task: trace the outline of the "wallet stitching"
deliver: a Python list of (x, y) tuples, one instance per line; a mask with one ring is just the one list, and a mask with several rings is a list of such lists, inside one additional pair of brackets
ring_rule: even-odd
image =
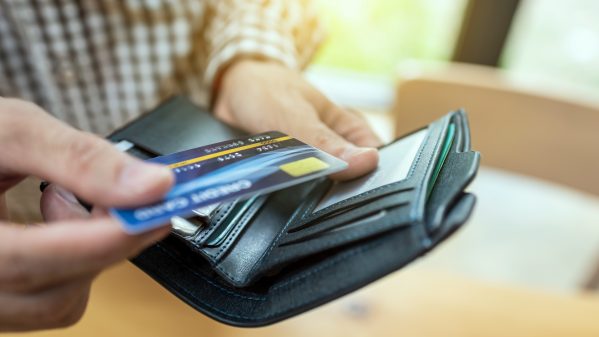
[[(236, 235), (248, 222), (250, 218), (254, 216), (259, 209), (261, 208), (264, 203), (257, 200), (243, 216), (237, 225), (227, 239), (223, 245), (214, 256), (210, 255), (216, 259), (230, 246)], [(221, 271), (225, 272), (219, 265), (215, 266)]]
[[(284, 233), (286, 233), (289, 226), (291, 225), (292, 221), (291, 221), (294, 217), (292, 216), (291, 218), (285, 225), (279, 233), (268, 249), (254, 264), (250, 270), (250, 272), (246, 278), (245, 279), (249, 278), (252, 274), (253, 275), (257, 267), (258, 263), (258, 262), (262, 261), (267, 257), (269, 256), (272, 251), (277, 245)], [(241, 280), (235, 279), (239, 282)]]
[[(422, 158), (425, 148), (423, 145), (423, 148), (419, 151), (415, 161), (414, 165), (411, 166), (409, 171), (408, 173), (408, 177), (411, 177), (414, 173)], [(433, 148), (433, 152), (436, 147), (438, 142), (438, 138), (437, 141), (434, 146)], [(430, 139), (430, 132), (426, 137)]]
[[(199, 273), (190, 267), (182, 260), (173, 254), (168, 250), (161, 245), (156, 243), (156, 247), (163, 251), (166, 254), (183, 266), (194, 275), (206, 281), (211, 285), (224, 292), (233, 296), (245, 299), (257, 301), (264, 301), (266, 297), (255, 297), (243, 295), (233, 292), (225, 288)], [(176, 280), (175, 283), (179, 284)]]
[[(235, 277), (231, 275), (222, 269), (218, 269), (227, 275), (230, 279), (234, 281), (239, 282), (247, 281), (254, 274), (257, 267), (258, 263), (262, 261), (269, 256), (272, 251), (278, 244), (282, 236), (286, 233), (288, 228), (295, 221), (293, 221), (296, 217), (297, 211), (295, 211), (283, 227), (276, 237), (271, 243), (269, 247), (254, 263), (251, 268), (249, 272), (246, 276), (241, 278)], [(219, 268), (219, 266), (216, 267)]]
[[(437, 137), (433, 149), (432, 147), (433, 155), (429, 156), (428, 161), (425, 165), (426, 166), (425, 175), (424, 179), (420, 182), (419, 187), (420, 192), (421, 196), (425, 188), (423, 187), (428, 186), (428, 181), (427, 177), (431, 174), (431, 167), (435, 161), (434, 158), (440, 143), (442, 137)], [(421, 202), (422, 202), (420, 198), (416, 198), (414, 204), (415, 205), (420, 206)], [(419, 211), (421, 207), (414, 207), (412, 210), (414, 213)], [(444, 123), (442, 127), (441, 125), (442, 130), (446, 129), (448, 123)]]
[(213, 228), (220, 224), (222, 219), (228, 214), (231, 207), (233, 207), (233, 203), (227, 205), (224, 209), (217, 211), (219, 212), (218, 216), (213, 223), (207, 230), (200, 234), (196, 240), (194, 241), (202, 241), (206, 236), (210, 234)]

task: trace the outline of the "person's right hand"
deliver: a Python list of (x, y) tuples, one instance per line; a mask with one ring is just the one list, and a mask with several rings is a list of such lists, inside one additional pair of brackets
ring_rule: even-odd
[(166, 227), (136, 236), (126, 234), (115, 220), (105, 215), (92, 217), (79, 206), (70, 191), (94, 205), (104, 207), (137, 205), (155, 201), (164, 195), (174, 182), (169, 168), (145, 163), (120, 152), (107, 142), (95, 136), (73, 129), (53, 118), (36, 105), (18, 100), (0, 98), (0, 204), (6, 191), (27, 176), (35, 176), (53, 183), (43, 198), (42, 206), (47, 223), (24, 225), (7, 223), (4, 205), (0, 205), (0, 331), (18, 331), (68, 326), (78, 321), (85, 309), (92, 280), (103, 269), (112, 264), (135, 255), (147, 246), (165, 236), (170, 231)]

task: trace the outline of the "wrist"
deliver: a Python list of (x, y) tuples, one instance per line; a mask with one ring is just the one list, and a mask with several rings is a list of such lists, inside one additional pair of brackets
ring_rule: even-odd
[(213, 107), (227, 89), (227, 85), (228, 79), (232, 78), (235, 74), (244, 69), (258, 65), (265, 65), (269, 64), (273, 65), (284, 66), (284, 64), (279, 61), (258, 55), (242, 55), (237, 57), (236, 57), (226, 64), (223, 65), (215, 77), (212, 85), (211, 98), (210, 102)]

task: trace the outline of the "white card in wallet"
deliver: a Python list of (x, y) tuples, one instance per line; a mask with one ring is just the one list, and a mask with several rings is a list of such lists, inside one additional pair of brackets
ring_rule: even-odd
[(360, 178), (346, 182), (335, 183), (316, 207), (313, 212), (320, 210), (341, 201), (368, 191), (388, 184), (406, 179), (418, 152), (428, 132), (428, 129), (424, 129), (395, 142), (379, 150), (379, 164), (376, 170)]

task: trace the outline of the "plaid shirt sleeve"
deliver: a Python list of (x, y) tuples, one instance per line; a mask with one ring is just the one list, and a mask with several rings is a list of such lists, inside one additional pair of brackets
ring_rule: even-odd
[(80, 129), (105, 134), (153, 107), (162, 99), (174, 94), (187, 95), (199, 104), (209, 105), (215, 79), (232, 60), (244, 55), (275, 60), (293, 69), (302, 69), (311, 57), (321, 37), (316, 11), (310, 0), (170, 0), (82, 1), (77, 0), (43, 1), (30, 0), (8, 1), (0, 0), (0, 96), (19, 97), (35, 102), (57, 117)]
[(292, 69), (303, 69), (312, 57), (323, 35), (322, 30), (314, 4), (309, 0), (210, 0), (208, 9), (211, 13), (204, 34), (207, 56), (204, 75), (204, 84), (211, 89), (222, 70), (235, 59), (244, 56), (274, 60)]

